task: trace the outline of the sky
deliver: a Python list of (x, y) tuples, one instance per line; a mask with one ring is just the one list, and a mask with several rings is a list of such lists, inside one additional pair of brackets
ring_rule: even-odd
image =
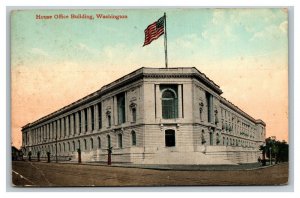
[[(286, 9), (239, 9), (159, 9), (151, 10), (147, 9), (117, 10), (38, 10), (16, 11), (11, 13), (11, 68), (12, 144), (17, 147), (21, 147), (21, 127), (65, 106), (99, 89), (103, 86), (141, 67), (164, 67), (164, 40), (163, 36), (144, 47), (144, 31), (148, 25), (159, 19), (166, 11), (167, 19), (168, 56), (169, 67), (195, 67), (219, 85), (223, 92), (222, 96), (236, 105), (254, 118), (265, 120), (267, 137), (275, 135), (277, 139), (288, 141), (288, 14)], [(73, 14), (92, 15), (95, 19), (55, 19), (54, 15), (69, 16)], [(127, 19), (97, 19), (96, 14), (113, 15), (126, 15)], [(52, 16), (52, 19), (36, 19), (36, 15)]]

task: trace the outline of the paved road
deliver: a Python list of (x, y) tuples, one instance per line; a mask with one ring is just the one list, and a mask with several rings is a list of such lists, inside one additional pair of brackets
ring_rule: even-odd
[(225, 170), (213, 171), (209, 170), (203, 171), (154, 170), (150, 169), (119, 167), (98, 166), (71, 164), (61, 164), (38, 162), (13, 162), (12, 167), (12, 177), (13, 185), (20, 186), (170, 186), (179, 185), (183, 186), (188, 185), (276, 185), (288, 183), (288, 165), (287, 163), (261, 169), (249, 170)]

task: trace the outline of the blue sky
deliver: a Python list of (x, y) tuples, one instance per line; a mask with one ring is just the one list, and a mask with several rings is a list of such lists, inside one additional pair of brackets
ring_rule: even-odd
[[(189, 67), (194, 66), (219, 85), (224, 92), (222, 96), (226, 98), (255, 118), (259, 118), (267, 122), (267, 136), (275, 135), (280, 139), (288, 140), (288, 20), (287, 9), (160, 9), (150, 10), (146, 9), (132, 10), (30, 10), (13, 12), (11, 16), (11, 57), (12, 101), (12, 129), (14, 145), (21, 145), (20, 130), (24, 125), (61, 108), (99, 89), (103, 86), (141, 67), (164, 67), (164, 40), (163, 36), (144, 47), (144, 31), (148, 25), (159, 19), (166, 12), (167, 16), (168, 52), (169, 67)], [(35, 20), (36, 15), (79, 14), (95, 15), (95, 14), (127, 15), (127, 19), (119, 20), (111, 19), (41, 20)]]
[[(286, 53), (287, 47), (287, 36), (286, 32), (287, 22), (287, 15), (285, 10), (279, 9), (190, 9), (186, 10), (178, 9), (168, 10), (110, 10), (94, 11), (86, 10), (76, 11), (72, 10), (50, 11), (27, 11), (15, 13), (12, 17), (14, 19), (12, 23), (12, 61), (19, 61), (29, 60), (36, 55), (39, 59), (41, 54), (46, 61), (58, 61), (69, 60), (76, 61), (105, 61), (110, 59), (108, 50), (114, 53), (122, 53), (125, 57), (133, 51), (138, 51), (147, 65), (147, 60), (157, 59), (159, 64), (163, 64), (163, 36), (149, 46), (142, 48), (144, 37), (144, 29), (150, 24), (162, 16), (164, 11), (167, 13), (167, 22), (168, 44), (170, 64), (176, 63), (178, 59), (189, 59), (191, 55), (199, 55), (203, 59), (226, 59), (238, 56), (254, 56), (281, 52)], [(61, 14), (77, 13), (94, 15), (98, 13), (127, 15), (129, 19), (123, 20), (102, 19), (88, 20), (33, 20), (36, 14), (48, 15)], [(153, 56), (148, 56), (149, 52)]]

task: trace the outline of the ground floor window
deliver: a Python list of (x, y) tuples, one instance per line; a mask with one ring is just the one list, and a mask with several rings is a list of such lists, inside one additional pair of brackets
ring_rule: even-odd
[(175, 146), (175, 131), (170, 129), (168, 130), (166, 130), (165, 133), (165, 146), (167, 147), (171, 147)]
[(111, 140), (110, 135), (107, 135), (107, 147), (110, 148), (111, 146)]
[(118, 134), (118, 147), (121, 148), (122, 148), (122, 134)]
[(212, 132), (208, 133), (210, 134), (210, 145), (213, 145), (213, 133)]
[(132, 145), (135, 146), (136, 144), (136, 132), (134, 131), (131, 132), (132, 141)]

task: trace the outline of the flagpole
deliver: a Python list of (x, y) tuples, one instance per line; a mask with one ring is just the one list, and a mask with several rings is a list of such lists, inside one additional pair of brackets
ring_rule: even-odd
[(166, 13), (164, 13), (164, 24), (165, 22), (164, 29), (165, 27), (164, 41), (165, 55), (165, 67), (168, 68), (168, 64), (167, 51), (167, 30), (166, 17)]

